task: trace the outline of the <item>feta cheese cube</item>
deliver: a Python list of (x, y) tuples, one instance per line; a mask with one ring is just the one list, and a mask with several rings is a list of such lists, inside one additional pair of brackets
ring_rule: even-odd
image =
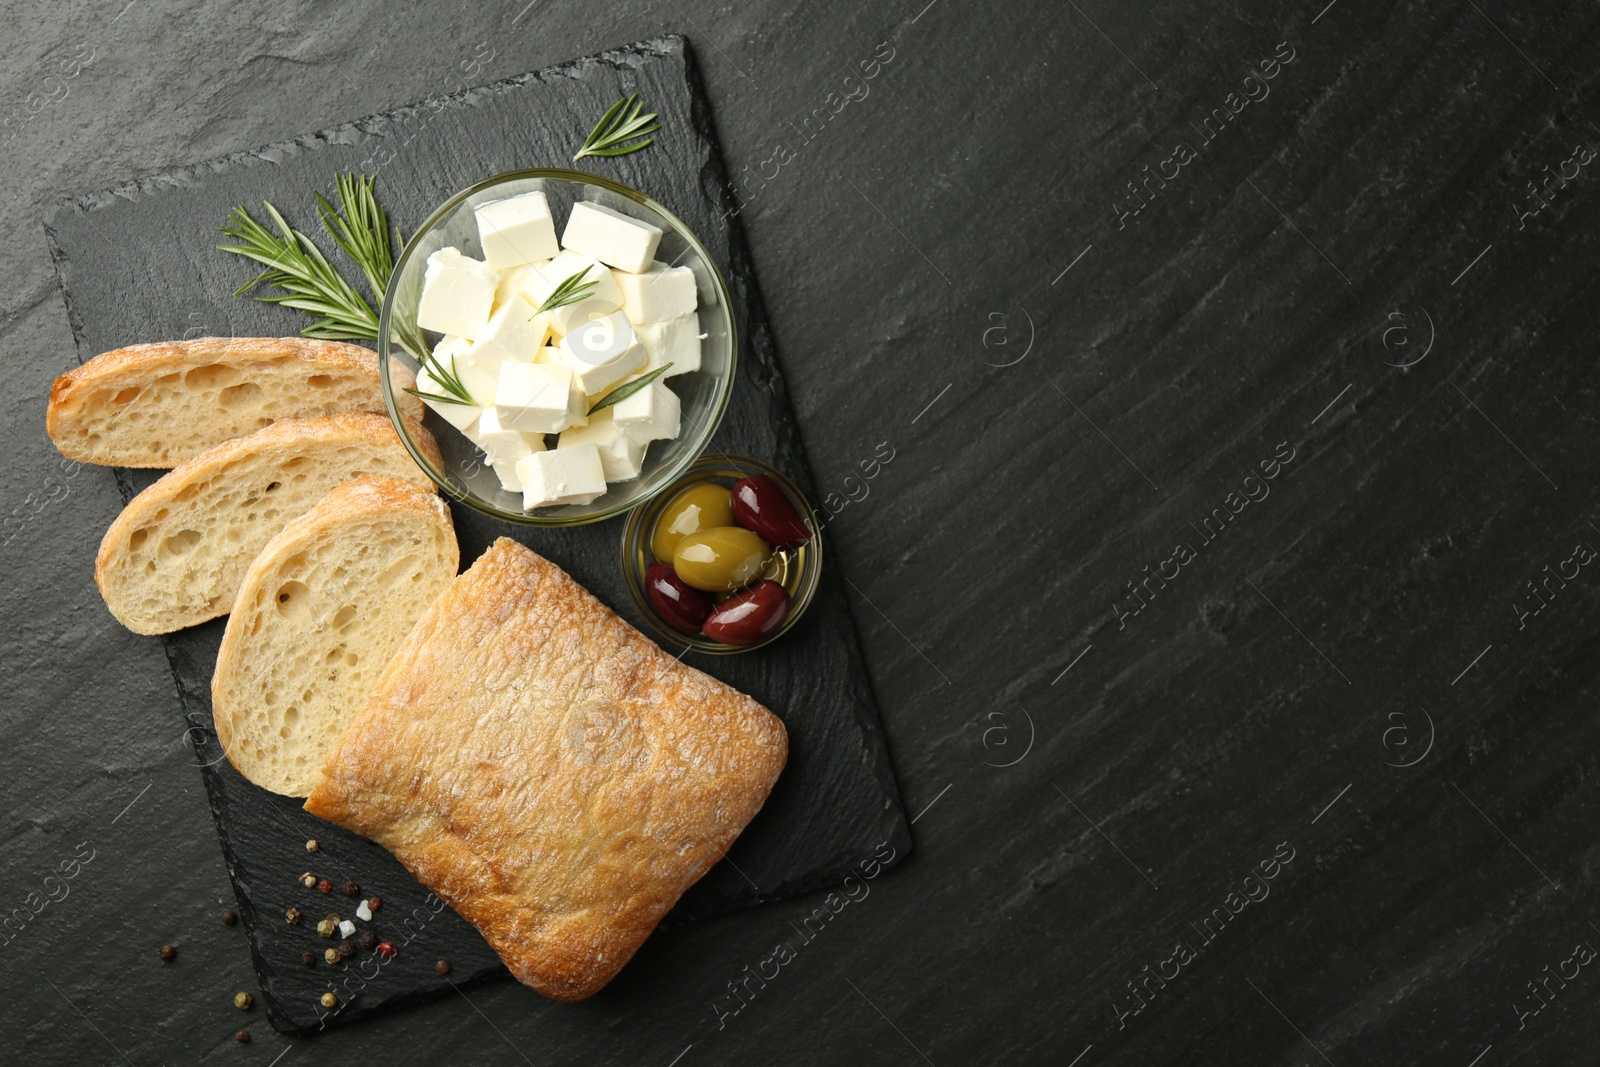
[(546, 313), (549, 317), (552, 327), (552, 336), (558, 340), (585, 323), (617, 313), (618, 309), (601, 300), (586, 300), (572, 304), (564, 305)]
[(548, 316), (539, 313), (521, 297), (513, 297), (494, 312), (474, 342), (471, 350), (491, 353), (503, 360), (533, 361), (550, 336), (550, 322)]
[(639, 475), (646, 446), (636, 442), (615, 426), (614, 407), (601, 410), (589, 417), (587, 425), (568, 429), (559, 436), (558, 450), (592, 443), (597, 449), (607, 483), (632, 479)]
[(522, 434), (522, 446), (497, 453), (489, 461), (489, 465), (498, 477), (502, 487), (508, 492), (521, 493), (523, 488), (521, 479), (517, 472), (517, 463), (528, 455), (546, 450), (545, 437), (541, 434)]
[(669, 362), (673, 364), (663, 377), (670, 377), (699, 370), (701, 363), (701, 341), (698, 314), (691, 313), (662, 321), (639, 323), (633, 327), (647, 354), (646, 372), (654, 370)]
[(532, 191), (508, 198), (479, 205), (474, 210), (481, 243), (488, 266), (496, 271), (553, 257), (559, 250), (553, 220), (545, 194), (540, 191)]
[(698, 298), (695, 275), (690, 268), (654, 262), (644, 273), (618, 272), (614, 277), (621, 294), (621, 306), (631, 321), (636, 324), (671, 319), (697, 310)]
[(494, 408), (485, 408), (476, 426), (468, 436), (484, 453), (487, 460), (492, 463), (498, 458), (509, 458), (513, 461), (535, 450), (532, 441), (536, 438), (542, 449), (543, 445), (542, 435), (527, 433), (506, 426)]
[(663, 234), (660, 228), (594, 202), (579, 202), (573, 205), (561, 240), (562, 248), (579, 252), (617, 269), (636, 273), (645, 271), (651, 263)]
[(481, 350), (471, 349), (453, 358), (454, 371), (461, 384), (479, 405), (486, 408), (492, 406), (501, 365), (506, 361), (497, 349), (487, 348)]
[(627, 319), (621, 312), (614, 312), (576, 326), (562, 338), (560, 346), (561, 362), (578, 378), (582, 391), (589, 396), (597, 396), (644, 366), (647, 356)]
[(501, 426), (531, 433), (559, 433), (572, 423), (572, 396), (574, 376), (567, 368), (519, 362), (502, 362), (494, 396), (494, 411)]
[(606, 491), (606, 483), (598, 449), (593, 443), (535, 453), (518, 461), (516, 473), (523, 484), (524, 509), (561, 504), (588, 504)]
[(554, 366), (561, 365), (560, 351), (558, 345), (552, 341), (543, 346), (534, 358), (533, 363)]
[(516, 265), (500, 272), (495, 295), (495, 309), (513, 297), (522, 295), (522, 287), (527, 278), (534, 275), (548, 260), (534, 263)]
[(498, 280), (496, 274), (484, 263), (466, 256), (453, 247), (445, 247), (431, 254), (427, 261), (423, 289), (417, 312), (417, 322), (422, 329), (474, 338), (488, 321)]
[(544, 303), (560, 284), (575, 274), (581, 274), (581, 283), (595, 283), (587, 299), (606, 305), (604, 311), (615, 311), (623, 305), (623, 295), (612, 272), (593, 258), (574, 251), (564, 251), (522, 279), (522, 293), (536, 308)]
[[(424, 404), (457, 430), (467, 432), (478, 422), (483, 410), (480, 406), (470, 404), (448, 403), (422, 398)], [(449, 397), (452, 393), (433, 379), (426, 366), (422, 366), (416, 374), (416, 389), (420, 392)]]
[(680, 402), (673, 392), (658, 380), (611, 406), (615, 427), (642, 446), (652, 440), (672, 440), (680, 433)]

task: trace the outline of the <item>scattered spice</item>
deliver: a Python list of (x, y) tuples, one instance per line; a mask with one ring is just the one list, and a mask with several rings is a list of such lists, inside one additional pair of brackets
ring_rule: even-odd
[(357, 918), (363, 921), (371, 921), (372, 917), (372, 912), (367, 901), (363, 900), (358, 905), (356, 911)]
[(306, 888), (315, 888), (318, 880), (314, 874), (308, 872), (301, 875), (299, 879), (300, 884)]
[(158, 953), (160, 959), (164, 962), (171, 962), (176, 956), (176, 951), (173, 945), (165, 944), (159, 948)]
[(323, 919), (317, 925), (316, 930), (319, 936), (326, 938), (332, 938), (336, 929), (336, 924), (332, 921), (328, 919)]
[(316, 887), (318, 891), (324, 894), (330, 893), (332, 888), (331, 882), (327, 879), (323, 878), (316, 883)]
[(361, 948), (369, 950), (373, 949), (377, 943), (377, 938), (375, 933), (369, 929), (361, 933), (359, 937), (359, 941)]
[(436, 972), (441, 976), (448, 975), (451, 971), (451, 965), (447, 960), (441, 959), (436, 962), (435, 967)]
[(340, 936), (344, 938), (348, 938), (354, 936), (356, 929), (355, 924), (347, 919), (338, 924)]
[(320, 998), (320, 1002), (323, 1007), (330, 1008), (337, 1006), (338, 1002), (338, 998), (333, 992), (329, 991), (322, 994)]
[(355, 956), (356, 952), (356, 947), (354, 943), (348, 939), (345, 939), (340, 941), (335, 950), (336, 954), (339, 959), (349, 959)]
[(227, 926), (234, 926), (237, 921), (237, 914), (230, 909), (225, 909), (221, 914), (220, 918), (222, 923)]
[(246, 1044), (250, 1042), (250, 1032), (246, 1029), (241, 1029), (235, 1032), (234, 1037), (235, 1041), (241, 1044)]
[(373, 897), (368, 899), (367, 904), (370, 910), (375, 912), (381, 907), (381, 899), (376, 896)]
[(397, 955), (397, 950), (393, 943), (389, 941), (380, 941), (377, 946), (377, 950), (381, 956), (388, 958), (392, 958)]
[(287, 923), (293, 925), (297, 925), (301, 923), (303, 919), (303, 913), (299, 908), (291, 906), (285, 911), (285, 918)]
[(308, 967), (314, 966), (316, 961), (316, 955), (311, 951), (307, 950), (302, 952), (301, 956), (301, 960), (304, 965)]
[(314, 853), (319, 851), (319, 843), (317, 839), (313, 838), (306, 841), (305, 847), (308, 852)]
[(249, 992), (242, 991), (237, 993), (233, 999), (233, 1003), (236, 1008), (240, 1010), (249, 1010), (253, 1005), (253, 998)]
[(331, 965), (339, 963), (341, 958), (337, 948), (331, 947), (324, 951), (324, 958), (327, 963)]
[(358, 885), (352, 880), (347, 879), (343, 885), (343, 891), (346, 896), (353, 898), (359, 896), (360, 891)]

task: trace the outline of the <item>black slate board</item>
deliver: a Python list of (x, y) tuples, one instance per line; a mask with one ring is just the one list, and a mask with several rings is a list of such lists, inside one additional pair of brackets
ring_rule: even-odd
[[(272, 201), (311, 232), (310, 189), (331, 190), (337, 171), (377, 169), (380, 197), (403, 232), (411, 233), (431, 209), (461, 187), (503, 170), (568, 163), (574, 140), (619, 95), (639, 91), (663, 124), (651, 149), (592, 168), (645, 191), (668, 206), (702, 238), (728, 278), (742, 348), (734, 399), (711, 447), (766, 458), (816, 496), (728, 188), (694, 62), (682, 38), (670, 35), (298, 138), (74, 199), (52, 211), (45, 222), (81, 360), (124, 344), (205, 334), (272, 335), (296, 333), (301, 321), (293, 313), (228, 295), (253, 272), (242, 261), (215, 251), (216, 228), (234, 205)], [(478, 933), (419, 885), (384, 849), (304, 814), (296, 802), (253, 787), (228, 765), (210, 729), (209, 685), (223, 621), (163, 638), (208, 793), (273, 1027), (285, 1032), (314, 1031), (505, 972)], [(829, 573), (804, 623), (775, 647), (733, 658), (687, 654), (684, 660), (754, 696), (783, 717), (792, 743), (789, 766), (763, 812), (720, 864), (689, 892), (663, 925), (667, 927), (836, 883), (887, 840), (900, 858), (909, 853), (909, 832), (838, 576)], [(465, 565), (498, 536), (513, 536), (560, 564), (613, 608), (637, 623), (616, 563), (622, 518), (566, 531), (510, 528), (457, 505), (454, 513)], [(301, 965), (300, 952), (328, 948), (311, 926), (329, 911), (352, 919), (356, 902), (339, 891), (347, 878), (384, 900), (371, 926), (401, 948), (391, 961), (366, 953), (337, 968)], [(155, 480), (153, 472), (116, 472), (125, 497)], [(304, 870), (327, 876), (335, 888), (326, 897), (295, 882)], [(290, 905), (303, 909), (307, 922), (291, 927), (282, 917)], [(342, 1001), (331, 1013), (317, 999), (331, 987)], [(434, 960), (453, 962), (449, 980), (435, 975)], [(315, 856), (303, 849), (309, 837), (321, 842)]]

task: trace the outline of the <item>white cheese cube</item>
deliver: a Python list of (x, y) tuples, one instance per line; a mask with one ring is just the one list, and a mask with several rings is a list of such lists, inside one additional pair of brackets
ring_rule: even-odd
[(493, 407), (484, 409), (474, 429), (467, 435), (484, 453), (487, 460), (492, 463), (496, 458), (507, 457), (513, 461), (534, 450), (530, 439), (538, 438), (542, 447), (542, 435), (525, 433), (506, 426)]
[(691, 313), (663, 321), (638, 323), (633, 327), (647, 354), (646, 372), (654, 370), (669, 362), (673, 364), (663, 377), (670, 377), (699, 370), (701, 363), (701, 341), (698, 314)]
[(614, 407), (600, 410), (590, 417), (586, 426), (569, 428), (559, 436), (558, 450), (590, 444), (597, 447), (605, 479), (608, 483), (636, 478), (641, 472), (645, 446), (635, 441), (615, 426)]
[(521, 297), (513, 297), (493, 313), (472, 346), (472, 352), (483, 351), (497, 356), (502, 360), (533, 361), (550, 336), (550, 322), (548, 316), (539, 313)]
[(417, 312), (417, 322), (422, 329), (474, 338), (488, 321), (498, 280), (496, 273), (484, 263), (466, 256), (453, 247), (446, 247), (431, 254), (427, 261), (423, 289)]
[(489, 461), (490, 466), (497, 476), (503, 488), (509, 492), (520, 493), (523, 489), (522, 481), (517, 472), (517, 464), (528, 455), (546, 450), (545, 437), (541, 434), (522, 434), (522, 447), (508, 450), (494, 455)]
[(533, 363), (554, 366), (562, 365), (559, 346), (553, 341), (544, 345), (534, 359)]
[(612, 272), (593, 258), (574, 251), (563, 251), (537, 270), (523, 277), (521, 283), (523, 295), (536, 307), (540, 306), (562, 283), (575, 274), (581, 274), (580, 284), (592, 282), (594, 286), (585, 299), (599, 302), (607, 312), (619, 309), (623, 302), (623, 295)]
[(698, 298), (695, 275), (690, 268), (681, 266), (671, 267), (656, 261), (643, 273), (618, 272), (614, 277), (621, 294), (621, 307), (633, 323), (642, 323), (671, 319), (696, 311)]
[(471, 349), (453, 358), (454, 371), (461, 384), (479, 405), (487, 408), (492, 406), (501, 366), (506, 361), (497, 349)]
[(553, 220), (545, 194), (538, 190), (477, 206), (474, 210), (485, 259), (491, 269), (501, 270), (554, 257), (559, 250)]
[(499, 307), (513, 297), (522, 295), (522, 288), (524, 281), (541, 269), (546, 261), (535, 263), (517, 265), (500, 272), (495, 297), (495, 308)]
[[(481, 407), (471, 404), (449, 403), (422, 398), (425, 405), (456, 429), (465, 432), (470, 431), (478, 421), (483, 411)], [(416, 374), (416, 389), (420, 392), (447, 397), (453, 396), (449, 390), (441, 385), (432, 378), (426, 366), (422, 366)]]
[(579, 252), (618, 269), (636, 273), (645, 271), (650, 265), (664, 233), (660, 228), (599, 204), (591, 202), (579, 202), (573, 205), (561, 240), (562, 248)]
[(522, 483), (525, 509), (561, 504), (588, 504), (606, 491), (606, 483), (598, 449), (591, 443), (567, 448), (535, 453), (518, 461), (516, 473)]
[(620, 312), (614, 312), (576, 326), (561, 339), (560, 350), (562, 363), (578, 378), (582, 390), (587, 396), (596, 397), (645, 365), (647, 356), (625, 315)]
[(584, 300), (576, 303), (562, 306), (546, 313), (550, 320), (552, 328), (552, 336), (559, 340), (583, 324), (615, 314), (620, 314), (617, 308), (602, 300)]
[(616, 427), (636, 442), (642, 445), (652, 440), (672, 440), (680, 433), (680, 405), (677, 396), (658, 380), (609, 407)]
[(494, 396), (494, 408), (499, 424), (508, 428), (533, 433), (559, 433), (572, 423), (572, 394), (574, 377), (567, 368), (519, 362), (505, 361), (501, 366)]

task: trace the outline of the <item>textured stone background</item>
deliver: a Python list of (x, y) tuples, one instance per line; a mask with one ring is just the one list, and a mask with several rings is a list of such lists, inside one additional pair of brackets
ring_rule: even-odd
[[(1526, 187), (1600, 139), (1591, 107), (1600, 13), (1580, 2), (1114, 4), (876, 6), (510, 3), (439, 15), (375, 4), (188, 7), (140, 0), (132, 5), (12, 4), (0, 99), (10, 194), (0, 219), (4, 345), (12, 360), (0, 569), (6, 576), (3, 892), (14, 908), (86, 840), (95, 851), (66, 890), (3, 945), (4, 1047), (25, 1063), (333, 1062), (377, 1054), (397, 1063), (796, 1063), (1551, 1064), (1592, 1060), (1600, 984), (1582, 942), (1600, 943), (1588, 897), (1595, 876), (1597, 577), (1575, 544), (1600, 545), (1593, 470), (1595, 166), (1533, 198)], [(40, 431), (50, 376), (74, 358), (38, 220), (57, 198), (302, 133), (455, 87), (460, 62), (490, 55), (468, 81), (492, 80), (668, 30), (687, 33), (704, 69), (730, 171), (772, 176), (743, 214), (819, 486), (857, 496), (830, 526), (918, 840), (913, 860), (878, 879), (734, 1014), (726, 985), (757, 966), (821, 898), (778, 904), (676, 933), (655, 950), (681, 977), (670, 997), (613, 994), (565, 1008), (503, 983), (315, 1040), (288, 1042), (253, 1019), (254, 1044), (234, 1047), (231, 993), (251, 982), (240, 934), (216, 923), (227, 881), (158, 647), (112, 625), (89, 581), (93, 544), (118, 502), (111, 480), (59, 467)], [(1244, 80), (1286, 40), (1293, 58), (1243, 104)], [(1207, 145), (1193, 127), (1233, 93), (1240, 113)], [(1245, 477), (1282, 444), (1295, 455), (1266, 487)], [(896, 458), (870, 483), (850, 474), (887, 439)], [(1173, 176), (1136, 216), (1125, 182)], [(805, 132), (804, 121), (850, 87), (869, 93)], [(883, 42), (894, 52), (872, 81), (843, 83)], [(1240, 511), (1212, 543), (1197, 528), (1229, 503)], [(181, 929), (181, 964), (163, 969), (152, 953)], [(1154, 599), (1122, 622), (1148, 565)], [(1198, 546), (1173, 574), (1175, 544)]]

